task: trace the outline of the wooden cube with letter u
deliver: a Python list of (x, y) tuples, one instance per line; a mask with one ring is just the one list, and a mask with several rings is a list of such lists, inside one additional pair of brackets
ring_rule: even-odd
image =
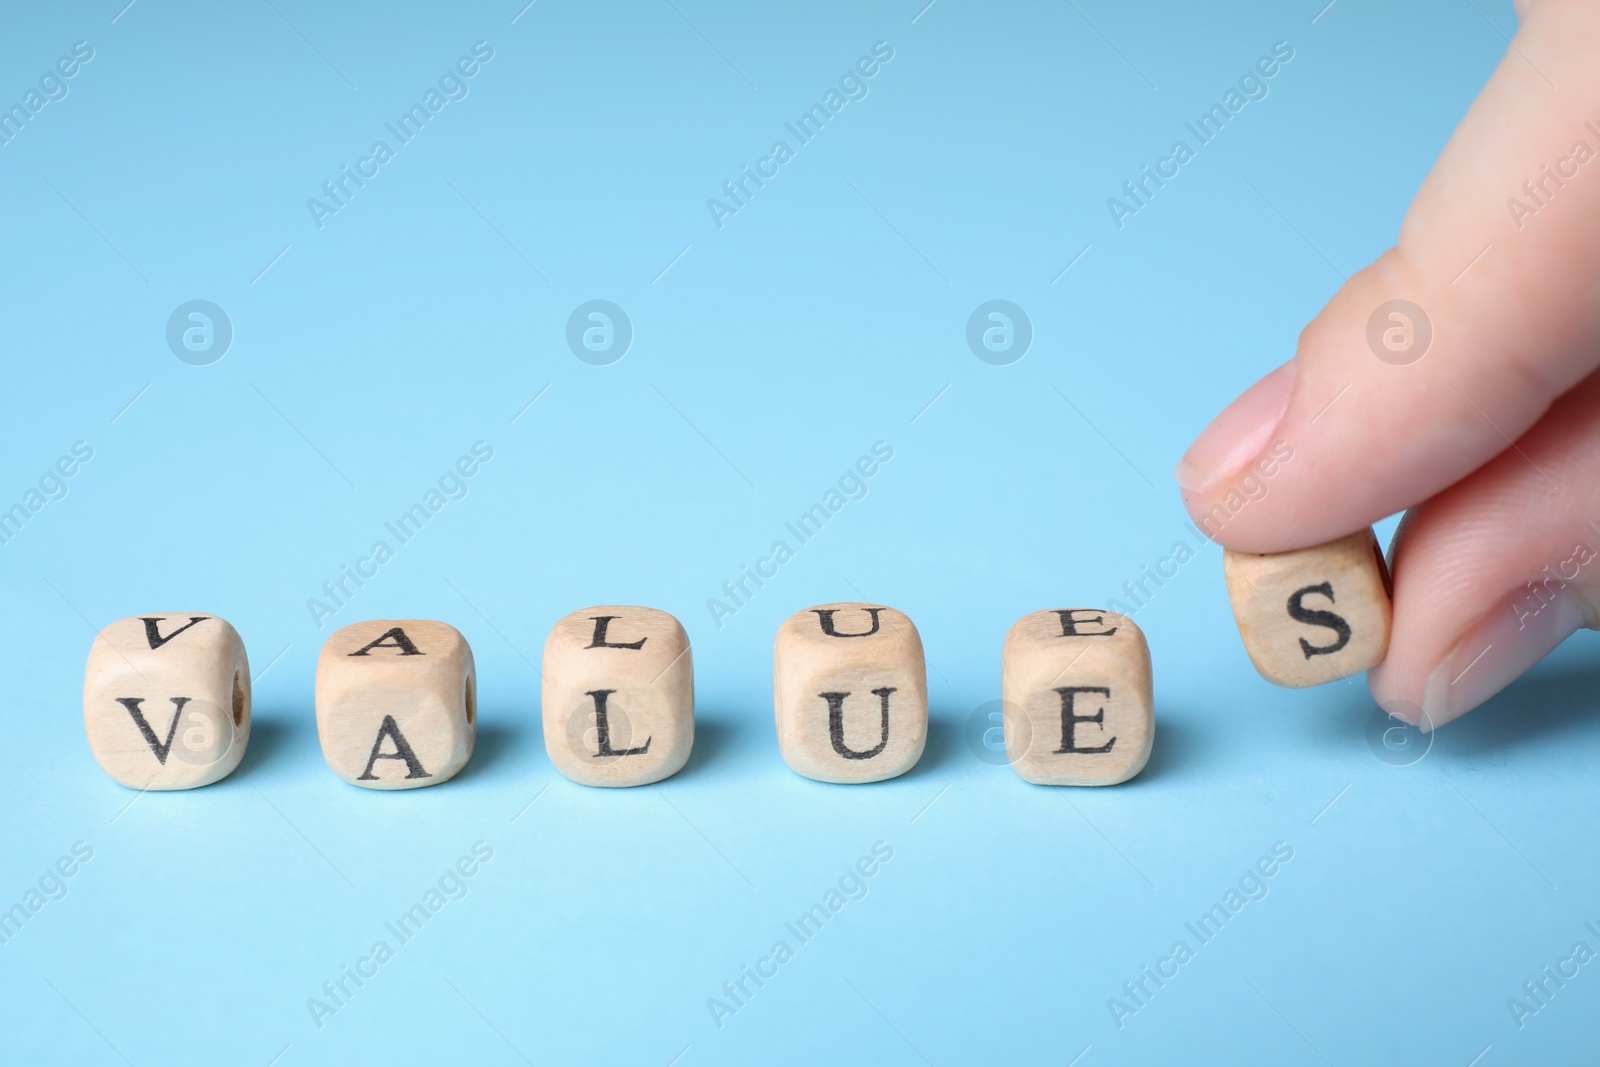
[(474, 748), (476, 723), (475, 664), (469, 645), (457, 629), (441, 622), (377, 620), (345, 626), (329, 637), (318, 660), (315, 693), (317, 727), (325, 760), (336, 774), (350, 784), (381, 790), (412, 789), (446, 782), (466, 765)]
[(1095, 609), (1057, 609), (1031, 613), (1015, 623), (1005, 639), (1002, 657), (1002, 718), (1008, 761), (1019, 776), (1033, 784), (1086, 786), (1119, 784), (1137, 775), (1147, 764), (1154, 738), (1153, 690), (1150, 654), (1142, 631), (1126, 616)]
[(688, 637), (679, 621), (669, 613), (644, 607), (606, 606), (577, 611), (556, 622), (544, 646), (541, 694), (541, 713), (546, 750), (553, 764), (565, 777), (585, 785), (620, 787), (651, 784), (677, 773), (689, 760), (694, 740), (694, 694), (692, 658)]
[(787, 764), (802, 776), (829, 783), (869, 783), (899, 776), (915, 765), (924, 751), (928, 727), (926, 667), (920, 636), (908, 616), (889, 607), (856, 603), (836, 603), (811, 608), (791, 616), (778, 630), (774, 651), (774, 705), (780, 751)]
[(193, 612), (168, 612), (122, 619), (101, 630), (91, 649), (85, 673), (84, 714), (90, 748), (100, 766), (118, 783), (137, 789), (176, 790), (204, 786), (226, 777), (239, 765), (248, 743), (251, 724), (251, 676), (243, 642), (232, 626), (216, 616)]

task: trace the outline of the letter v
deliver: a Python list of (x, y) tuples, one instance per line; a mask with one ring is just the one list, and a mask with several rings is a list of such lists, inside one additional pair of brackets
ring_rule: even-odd
[(164, 744), (158, 741), (153, 730), (140, 709), (143, 698), (117, 698), (117, 702), (123, 705), (129, 712), (160, 764), (164, 765), (173, 743), (177, 723), (182, 714), (184, 706), (191, 698), (187, 697), (172, 697), (175, 708)]
[(165, 619), (144, 617), (140, 619), (144, 624), (146, 636), (150, 649), (157, 650), (183, 632), (202, 621), (206, 621), (208, 617), (191, 617), (189, 622), (166, 636), (162, 636), (159, 631), (159, 623)]

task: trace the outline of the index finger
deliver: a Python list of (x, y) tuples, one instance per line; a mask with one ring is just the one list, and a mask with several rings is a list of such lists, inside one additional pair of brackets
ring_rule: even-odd
[[(1543, 0), (1527, 11), (1516, 40), (1429, 174), (1403, 223), (1398, 245), (1349, 280), (1300, 336), (1296, 357), (1241, 394), (1195, 441), (1175, 471), (1187, 507), (1200, 529), (1228, 547), (1259, 552), (1283, 551), (1332, 540), (1426, 499), (1511, 446), (1560, 395), (1600, 364), (1600, 63), (1600, 6), (1576, 0)], [(1247, 508), (1240, 505), (1239, 483), (1270, 471), (1270, 492)]]

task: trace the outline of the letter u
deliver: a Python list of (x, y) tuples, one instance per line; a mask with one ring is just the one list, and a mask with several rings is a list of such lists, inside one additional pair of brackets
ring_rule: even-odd
[(836, 609), (812, 609), (818, 614), (822, 631), (824, 635), (832, 637), (847, 638), (870, 636), (878, 632), (880, 625), (879, 612), (884, 609), (878, 607), (869, 607), (864, 609), (869, 613), (871, 620), (871, 629), (855, 633), (844, 633), (837, 631), (834, 621), (834, 616)]
[(827, 701), (829, 712), (829, 731), (832, 748), (841, 757), (848, 760), (862, 760), (874, 758), (881, 754), (886, 748), (889, 737), (889, 697), (895, 690), (892, 686), (873, 690), (872, 694), (881, 698), (881, 735), (879, 743), (873, 749), (862, 751), (851, 750), (845, 743), (843, 724), (843, 702), (851, 694), (836, 692), (818, 694)]

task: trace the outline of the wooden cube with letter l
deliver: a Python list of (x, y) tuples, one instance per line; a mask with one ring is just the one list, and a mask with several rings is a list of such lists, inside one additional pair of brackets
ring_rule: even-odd
[(688, 637), (681, 624), (670, 613), (643, 607), (608, 606), (585, 609), (565, 616), (554, 625), (544, 646), (541, 692), (542, 725), (547, 753), (555, 767), (568, 778), (585, 785), (621, 787), (654, 783), (675, 774), (687, 763), (694, 743), (694, 693), (692, 657)]
[(1029, 613), (1012, 626), (1004, 642), (1002, 657), (1002, 719), (1008, 762), (1020, 777), (1033, 784), (1081, 786), (1112, 785), (1134, 778), (1146, 765), (1154, 742), (1152, 669), (1148, 646), (1140, 629), (1124, 615), (1093, 609), (1056, 609)]
[(1224, 554), (1224, 574), (1235, 619), (1249, 658), (1263, 678), (1282, 687), (1305, 687), (1341, 679), (1375, 667), (1386, 655), (1392, 617), (1390, 576), (1375, 535), (1368, 529), (1334, 541), (1302, 550), (1264, 554), (1227, 550)]
[(251, 723), (251, 676), (244, 646), (235, 628), (219, 617), (196, 612), (167, 612), (126, 618), (108, 625), (94, 640), (86, 666), (84, 689), (85, 727), (93, 756), (109, 776), (122, 785), (143, 790), (182, 790), (207, 785), (226, 777), (239, 765), (249, 740)]
[(811, 608), (791, 616), (779, 629), (774, 648), (774, 707), (780, 752), (788, 765), (802, 776), (829, 783), (868, 783), (899, 776), (915, 765), (924, 751), (928, 724), (926, 670), (921, 637), (906, 615), (889, 607), (856, 603), (836, 603)]
[(441, 622), (380, 620), (354, 624), (336, 631), (323, 646), (317, 667), (315, 699), (318, 732), (325, 760), (337, 775), (353, 785), (380, 790), (401, 790), (435, 785), (449, 780), (467, 764), (474, 747), (476, 723), (475, 663), (469, 646), (458, 630)]

